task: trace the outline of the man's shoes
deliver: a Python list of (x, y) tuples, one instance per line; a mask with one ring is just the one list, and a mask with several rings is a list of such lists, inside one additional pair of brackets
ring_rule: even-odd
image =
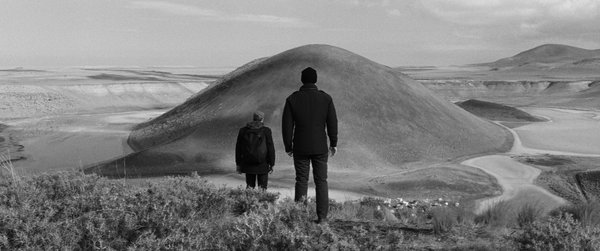
[(328, 220), (325, 218), (320, 218), (316, 220), (315, 223), (319, 224), (320, 225), (328, 225)]

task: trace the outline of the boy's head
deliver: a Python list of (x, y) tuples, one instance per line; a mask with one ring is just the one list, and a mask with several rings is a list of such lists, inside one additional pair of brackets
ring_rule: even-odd
[(264, 113), (260, 111), (256, 111), (255, 113), (254, 111), (253, 117), (253, 121), (257, 121), (262, 122), (264, 119)]
[(301, 80), (303, 84), (313, 84), (317, 82), (317, 74), (316, 70), (310, 67), (306, 67), (301, 73)]

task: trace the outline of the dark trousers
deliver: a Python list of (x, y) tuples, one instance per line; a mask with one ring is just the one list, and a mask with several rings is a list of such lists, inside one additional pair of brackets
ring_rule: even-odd
[(310, 164), (312, 162), (314, 180), (316, 192), (316, 198), (317, 216), (321, 219), (326, 219), (327, 217), (329, 206), (327, 175), (327, 169), (328, 153), (324, 154), (306, 155), (300, 155), (294, 154), (293, 156), (296, 173), (295, 194), (295, 201), (300, 201), (306, 199), (307, 195)]
[(266, 190), (267, 189), (268, 181), (268, 174), (246, 174), (246, 178), (247, 188), (255, 188), (256, 186), (256, 181), (258, 181), (258, 186), (261, 188)]

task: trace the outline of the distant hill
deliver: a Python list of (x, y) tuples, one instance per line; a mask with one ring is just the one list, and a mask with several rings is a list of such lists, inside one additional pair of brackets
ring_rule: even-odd
[(250, 120), (253, 110), (264, 111), (266, 124), (272, 129), (278, 155), (278, 165), (290, 164), (283, 150), (280, 127), (282, 111), (286, 97), (301, 87), (300, 71), (309, 65), (318, 71), (318, 87), (331, 95), (335, 103), (339, 119), (339, 151), (331, 165), (334, 169), (362, 170), (374, 168), (396, 168), (409, 162), (425, 160), (445, 160), (449, 158), (485, 152), (506, 150), (511, 138), (500, 127), (473, 115), (434, 94), (419, 83), (393, 69), (343, 49), (326, 45), (308, 45), (286, 51), (274, 56), (254, 61), (225, 76), (214, 84), (158, 118), (135, 127), (129, 138), (129, 143), (137, 152), (121, 159), (108, 162), (87, 170), (107, 175), (123, 175), (125, 168), (128, 175), (159, 175), (183, 173), (191, 171), (202, 173), (217, 173), (232, 172), (234, 164), (234, 148), (238, 130)]
[(592, 66), (600, 66), (599, 62), (600, 58), (600, 49), (596, 50), (590, 50), (566, 45), (554, 44), (545, 44), (517, 54), (511, 57), (505, 58), (489, 63), (480, 64), (478, 65), (488, 66), (496, 69), (517, 68), (531, 67), (532, 68), (554, 68)]

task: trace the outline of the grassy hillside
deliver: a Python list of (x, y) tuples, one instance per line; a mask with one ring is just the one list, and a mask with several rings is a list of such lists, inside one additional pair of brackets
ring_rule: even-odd
[(217, 188), (198, 177), (184, 178), (161, 178), (141, 184), (118, 180), (109, 180), (96, 176), (77, 173), (58, 173), (18, 179), (2, 178), (0, 184), (0, 250), (105, 249), (128, 250), (312, 250), (386, 250), (390, 249), (409, 250), (553, 250), (574, 249), (597, 250), (600, 246), (600, 210), (597, 204), (589, 203), (561, 209), (548, 216), (539, 215), (540, 210), (534, 203), (517, 209), (504, 202), (480, 215), (474, 215), (451, 202), (439, 201), (422, 201), (406, 202), (399, 199), (378, 199), (370, 198), (342, 203), (331, 202), (330, 224), (326, 225), (315, 224), (314, 202), (296, 203), (285, 198), (281, 199), (275, 194), (254, 190)]
[(392, 69), (340, 48), (324, 45), (309, 45), (286, 51), (274, 56), (252, 62), (228, 75), (207, 89), (154, 120), (138, 125), (130, 135), (129, 142), (134, 149), (142, 151), (122, 159), (107, 163), (96, 170), (104, 174), (126, 167), (131, 171), (145, 169), (156, 174), (163, 172), (185, 172), (196, 170), (202, 173), (224, 172), (231, 169), (235, 140), (238, 130), (249, 120), (254, 109), (264, 111), (266, 125), (272, 128), (279, 159), (285, 159), (280, 131), (281, 115), (286, 97), (300, 88), (300, 71), (309, 66), (317, 69), (319, 76), (317, 85), (333, 97), (339, 119), (339, 150), (337, 160), (331, 163), (333, 169), (363, 170), (367, 167), (393, 169), (410, 162), (425, 160), (444, 160), (477, 153), (506, 150), (511, 138), (500, 127), (479, 118), (434, 95), (419, 83)]

